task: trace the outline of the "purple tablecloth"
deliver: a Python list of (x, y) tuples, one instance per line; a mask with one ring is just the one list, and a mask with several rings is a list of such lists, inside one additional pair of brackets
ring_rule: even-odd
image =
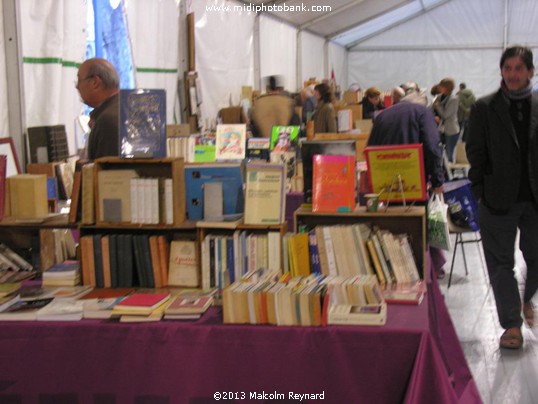
[[(125, 324), (93, 320), (70, 323), (50, 323), (40, 322), (0, 323), (0, 402), (7, 398), (21, 398), (22, 402), (81, 403), (211, 403), (215, 392), (231, 392), (236, 399), (227, 402), (300, 402), (289, 398), (289, 393), (323, 394), (324, 399), (302, 399), (307, 403), (321, 402), (334, 403), (432, 403), (481, 402), (437, 286), (433, 284), (428, 295), (420, 306), (389, 306), (386, 327), (329, 326), (325, 328), (222, 325), (220, 308), (212, 308), (200, 321), (192, 323), (166, 322), (139, 324)], [(275, 401), (269, 400), (275, 393), (280, 394)], [(250, 399), (252, 393), (257, 394), (258, 399)]]

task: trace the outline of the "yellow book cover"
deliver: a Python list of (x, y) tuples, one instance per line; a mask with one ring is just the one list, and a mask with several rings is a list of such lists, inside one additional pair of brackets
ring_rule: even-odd
[(168, 286), (198, 287), (199, 285), (198, 268), (196, 250), (196, 242), (193, 240), (173, 240), (170, 244), (170, 253), (168, 279)]
[(131, 221), (131, 178), (136, 178), (138, 175), (135, 170), (102, 170), (98, 172), (98, 185), (97, 189), (98, 197), (98, 213), (97, 217), (100, 222), (121, 222), (123, 223)]
[(260, 224), (264, 225), (279, 224), (284, 221), (285, 207), (285, 193), (284, 166), (277, 164), (248, 164), (246, 171), (245, 213), (244, 220), (245, 224)]
[(309, 244), (308, 233), (299, 233), (294, 235), (289, 238), (290, 247), (289, 252), (292, 262), (292, 267), (295, 273), (294, 276), (308, 276), (310, 273), (310, 261)]

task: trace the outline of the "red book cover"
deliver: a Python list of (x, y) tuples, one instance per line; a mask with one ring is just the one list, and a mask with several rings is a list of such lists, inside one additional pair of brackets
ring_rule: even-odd
[(5, 211), (6, 188), (6, 175), (7, 159), (7, 155), (0, 155), (0, 220), (3, 220)]
[(313, 212), (352, 212), (355, 208), (356, 182), (355, 157), (348, 155), (313, 155), (313, 178), (312, 201), (312, 208)]
[(127, 309), (130, 308), (134, 309), (138, 308), (149, 309), (153, 309), (157, 307), (168, 299), (169, 299), (170, 295), (169, 293), (153, 294), (155, 293), (136, 293), (131, 295), (130, 295), (115, 306), (115, 307)]

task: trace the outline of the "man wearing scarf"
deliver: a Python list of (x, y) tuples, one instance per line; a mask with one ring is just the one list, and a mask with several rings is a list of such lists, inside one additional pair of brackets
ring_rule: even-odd
[[(531, 79), (534, 73), (533, 55), (531, 49), (515, 45), (505, 50), (500, 61), (502, 81), (498, 91), (479, 100), (472, 106), (466, 150), (471, 167), (469, 173), (474, 193), (479, 203), (479, 222), (488, 272), (495, 298), (500, 324), (505, 330), (500, 339), (500, 348), (519, 349), (522, 345), (523, 339), (521, 329), (523, 322), (521, 311), (528, 326), (534, 326), (534, 314), (532, 300), (538, 286), (538, 94), (532, 91)], [(515, 243), (519, 229), (519, 246), (527, 267), (524, 291), (521, 298), (514, 272), (515, 260)]]

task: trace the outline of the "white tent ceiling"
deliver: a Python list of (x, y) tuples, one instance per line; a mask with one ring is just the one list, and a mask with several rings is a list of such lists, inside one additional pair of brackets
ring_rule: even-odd
[(248, 11), (254, 9), (259, 13), (265, 13), (292, 25), (300, 30), (306, 30), (349, 48), (383, 31), (410, 19), (425, 13), (450, 0), (333, 0), (321, 2), (317, 0), (246, 0), (241, 2)]

